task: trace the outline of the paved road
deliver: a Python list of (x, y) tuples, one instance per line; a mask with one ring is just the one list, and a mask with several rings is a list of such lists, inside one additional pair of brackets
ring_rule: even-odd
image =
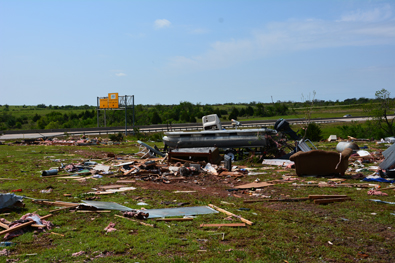
[[(6, 140), (29, 139), (35, 139), (45, 137), (52, 137), (63, 136), (66, 132), (52, 132), (30, 133), (25, 133), (24, 134), (22, 130), (21, 133), (15, 134), (6, 134), (0, 136), (0, 140)], [(67, 133), (71, 135), (79, 135), (83, 134), (96, 135), (100, 136), (101, 135), (111, 133), (125, 132), (125, 128), (121, 129), (114, 129), (95, 131), (89, 131), (81, 129), (80, 131), (76, 131), (72, 132), (68, 131)], [(365, 121), (370, 118), (364, 117), (349, 117), (347, 118), (319, 119), (311, 120), (318, 123), (327, 122), (342, 122), (361, 121)], [(242, 123), (244, 127), (253, 127), (266, 126), (273, 125), (276, 120), (268, 120), (264, 121), (248, 122)], [(178, 131), (183, 130), (193, 130), (202, 129), (201, 124), (190, 125), (176, 124), (178, 125), (173, 125), (172, 129)], [(140, 128), (140, 132), (150, 132), (167, 131), (167, 127), (162, 125), (153, 125), (146, 127)], [(305, 120), (287, 120), (291, 124), (297, 124), (305, 122)], [(222, 126), (224, 126), (227, 128), (231, 126), (226, 124)], [(132, 133), (131, 128), (128, 132)], [(395, 116), (391, 116), (393, 119)]]

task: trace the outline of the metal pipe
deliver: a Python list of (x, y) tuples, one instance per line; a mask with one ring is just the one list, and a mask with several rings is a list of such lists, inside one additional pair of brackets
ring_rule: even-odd
[(133, 135), (135, 135), (134, 127), (135, 123), (135, 116), (134, 101), (134, 95), (132, 95), (132, 107), (133, 111), (132, 118), (133, 124), (132, 122)]
[(124, 98), (125, 114), (125, 136), (127, 136), (127, 96), (126, 94)]

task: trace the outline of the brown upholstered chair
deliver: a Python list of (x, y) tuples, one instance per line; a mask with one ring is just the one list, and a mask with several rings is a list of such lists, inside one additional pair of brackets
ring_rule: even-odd
[(344, 174), (348, 167), (348, 160), (353, 150), (350, 148), (345, 148), (341, 153), (335, 152), (318, 150), (314, 150), (307, 152), (298, 152), (292, 155), (289, 159), (295, 163), (296, 172), (298, 176), (305, 175), (327, 175), (337, 173), (344, 175)]

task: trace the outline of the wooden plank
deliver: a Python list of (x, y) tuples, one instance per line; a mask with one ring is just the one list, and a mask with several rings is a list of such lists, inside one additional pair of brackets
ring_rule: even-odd
[(111, 213), (111, 210), (78, 210), (75, 212), (82, 213)]
[(30, 225), (33, 227), (37, 227), (37, 228), (41, 227), (45, 227), (45, 225), (39, 224), (34, 224)]
[(269, 183), (265, 182), (257, 182), (259, 183), (254, 182), (252, 183), (251, 183), (243, 185), (236, 186), (233, 188), (238, 189), (245, 189), (256, 188), (260, 188), (269, 186), (273, 186), (274, 184)]
[(337, 202), (341, 202), (349, 200), (351, 200), (350, 196), (345, 198), (340, 198), (324, 199), (315, 199), (314, 202), (316, 204), (323, 204)]
[(378, 190), (388, 190), (395, 189), (395, 187), (389, 187), (380, 189)]
[(126, 176), (130, 174), (137, 169), (134, 167), (129, 170), (126, 170), (122, 169), (126, 172), (123, 173), (124, 176)]
[(96, 192), (89, 192), (95, 195), (104, 195), (113, 194), (116, 192), (109, 192), (103, 191), (100, 191)]
[[(12, 227), (8, 229), (1, 232), (0, 231), (0, 235), (1, 235), (13, 232), (16, 230), (18, 230), (30, 225), (34, 224), (36, 222), (34, 221), (29, 221), (31, 222), (24, 223), (15, 227)], [(47, 215), (39, 218), (41, 219), (45, 219), (52, 216), (52, 214), (49, 214)]]
[(220, 173), (219, 176), (229, 176), (227, 175), (234, 177), (243, 177), (244, 175), (245, 174), (238, 172), (234, 172), (224, 171)]
[(80, 205), (74, 205), (76, 206), (71, 206), (59, 208), (60, 209), (50, 210), (50, 213), (56, 212), (69, 209), (76, 208)]
[(193, 218), (159, 218), (157, 219), (155, 220), (157, 221), (193, 221)]
[(58, 235), (64, 237), (65, 235), (54, 232), (49, 232), (52, 234)]
[(244, 223), (230, 223), (226, 224), (201, 224), (200, 227), (244, 227), (247, 225)]
[(124, 187), (129, 187), (126, 185), (107, 185), (103, 186), (100, 186), (97, 188), (105, 190), (108, 189), (118, 189)]
[(127, 184), (134, 183), (137, 181), (135, 180), (119, 180), (115, 183), (123, 183)]
[(309, 195), (308, 198), (311, 199), (325, 199), (340, 198), (344, 198), (348, 196), (346, 195)]
[(290, 202), (305, 201), (310, 199), (307, 197), (303, 197), (301, 198), (293, 198), (277, 199), (268, 199), (269, 202)]
[(267, 202), (267, 200), (244, 200), (243, 203), (250, 203), (263, 202)]
[(154, 224), (150, 224), (146, 223), (136, 220), (126, 217), (117, 215), (114, 216), (122, 218), (135, 222), (136, 222), (142, 225), (149, 226), (154, 228), (157, 226)]
[(166, 176), (166, 179), (169, 180), (184, 180), (187, 178), (182, 176), (181, 177), (171, 176), (170, 176)]
[(0, 222), (0, 226), (4, 228), (5, 229), (9, 229), (9, 226), (6, 224)]
[(236, 215), (230, 212), (220, 208), (214, 205), (210, 204), (209, 205), (210, 207), (218, 211), (226, 214), (230, 216), (233, 216), (239, 219), (243, 222), (248, 223), (246, 224), (251, 225), (255, 224), (253, 222), (241, 217), (241, 216)]
[(77, 206), (80, 204), (66, 202), (56, 201), (51, 202), (51, 201), (36, 200), (32, 200), (33, 203), (48, 205), (57, 206), (72, 207)]

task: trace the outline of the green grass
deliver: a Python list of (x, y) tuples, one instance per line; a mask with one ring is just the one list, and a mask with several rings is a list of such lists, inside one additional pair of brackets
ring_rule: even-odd
[[(351, 197), (353, 201), (323, 205), (316, 205), (310, 201), (298, 202), (273, 202), (243, 203), (243, 199), (253, 199), (247, 194), (238, 193), (242, 198), (235, 197), (226, 191), (231, 185), (224, 183), (224, 178), (203, 181), (203, 176), (195, 176), (187, 179), (187, 183), (174, 184), (174, 189), (183, 190), (196, 189), (197, 193), (185, 194), (175, 194), (170, 190), (161, 189), (162, 184), (150, 181), (136, 181), (137, 189), (133, 191), (101, 196), (101, 201), (115, 202), (135, 209), (139, 208), (135, 197), (139, 196), (148, 204), (147, 208), (157, 208), (174, 207), (160, 204), (164, 201), (189, 202), (191, 206), (213, 204), (254, 222), (254, 225), (243, 228), (199, 228), (201, 223), (235, 223), (239, 220), (227, 221), (223, 219), (228, 216), (221, 213), (197, 216), (193, 221), (181, 222), (157, 222), (157, 228), (150, 228), (128, 220), (116, 217), (117, 211), (99, 214), (63, 211), (56, 213), (49, 220), (55, 225), (51, 231), (37, 233), (30, 231), (11, 240), (18, 245), (8, 248), (11, 254), (7, 257), (0, 256), (1, 263), (10, 258), (28, 262), (83, 262), (91, 259), (95, 262), (311, 262), (395, 262), (394, 248), (395, 226), (394, 206), (366, 201), (373, 198), (394, 202), (394, 191), (387, 191), (388, 196), (372, 197), (367, 195), (367, 189), (341, 188), (297, 187), (291, 183), (281, 184), (262, 189), (262, 193), (275, 198), (288, 195), (292, 197), (305, 197), (311, 194), (345, 194)], [(100, 185), (114, 183), (119, 179), (106, 176), (98, 180), (88, 180), (82, 183), (69, 180), (40, 177), (40, 172), (60, 164), (50, 159), (63, 159), (62, 163), (70, 163), (85, 159), (95, 159), (102, 162), (98, 157), (110, 152), (120, 157), (138, 152), (137, 143), (133, 141), (119, 145), (79, 147), (59, 146), (32, 146), (0, 145), (0, 164), (1, 178), (14, 178), (18, 181), (0, 181), (1, 192), (6, 193), (14, 189), (22, 189), (21, 195), (32, 198), (74, 202), (80, 202), (83, 194)], [(35, 211), (41, 215), (46, 215), (54, 208), (33, 203), (30, 199), (25, 199), (25, 208), (12, 210), (10, 215), (1, 215), (9, 221), (19, 219), (22, 214)], [(294, 170), (284, 171), (276, 169), (265, 170), (266, 174), (241, 177), (243, 183), (253, 182), (257, 177), (262, 181), (281, 179), (283, 175), (295, 175)], [(336, 143), (315, 142), (319, 149), (332, 150), (336, 147)], [(108, 233), (103, 230), (111, 222), (115, 222), (117, 231)], [(369, 151), (384, 150), (385, 146), (376, 145), (368, 142)], [(305, 181), (327, 181), (326, 178), (309, 178), (299, 178)], [(47, 195), (39, 192), (50, 186), (54, 188), (53, 192)], [(357, 258), (360, 251), (369, 255), (367, 259)], [(72, 253), (85, 251), (84, 256), (72, 257)], [(100, 254), (109, 252), (111, 256), (94, 258)], [(347, 183), (356, 183), (360, 180), (347, 179)], [(194, 179), (205, 184), (196, 186)], [(63, 193), (71, 193), (73, 197), (65, 197)], [(387, 183), (378, 183), (383, 187), (389, 187)], [(222, 200), (235, 205), (221, 204)], [(240, 211), (239, 208), (249, 208), (249, 211)], [(233, 178), (227, 178), (229, 182), (236, 183)], [(257, 168), (262, 168), (261, 164), (253, 164)], [(146, 223), (155, 223), (152, 219)], [(161, 148), (162, 143), (155, 143)], [(53, 232), (64, 235), (50, 234)], [(34, 253), (38, 255), (26, 256)]]

